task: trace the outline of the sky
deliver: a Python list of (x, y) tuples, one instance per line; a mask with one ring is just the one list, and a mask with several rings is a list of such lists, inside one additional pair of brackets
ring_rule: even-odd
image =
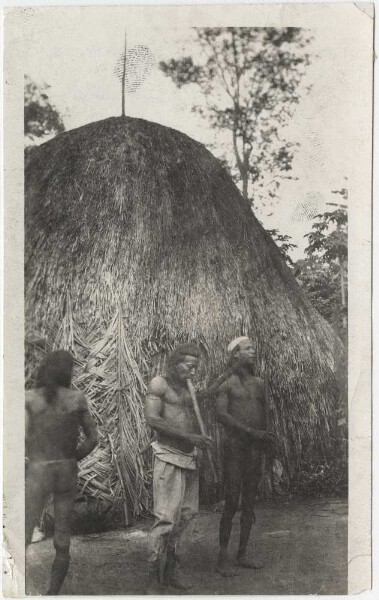
[[(205, 144), (214, 143), (214, 134), (206, 121), (191, 111), (193, 104), (202, 100), (197, 86), (186, 86), (180, 89), (158, 69), (159, 61), (190, 54), (196, 57), (196, 47), (191, 41), (193, 35), (190, 28), (147, 17), (142, 19), (124, 7), (86, 8), (87, 9), (29, 8), (23, 10), (24, 72), (39, 84), (49, 84), (49, 97), (62, 115), (66, 131), (94, 121), (120, 114), (121, 96), (119, 83), (114, 74), (115, 63), (123, 47), (123, 36), (126, 28), (128, 49), (139, 44), (149, 47), (154, 56), (154, 64), (149, 77), (137, 92), (126, 97), (126, 115), (147, 119), (178, 130)], [(297, 179), (282, 183), (277, 204), (258, 214), (265, 227), (290, 235), (298, 247), (292, 254), (293, 259), (302, 258), (306, 242), (303, 236), (311, 230), (312, 220), (295, 221), (293, 216), (296, 208), (309, 202), (321, 212), (328, 208), (327, 202), (341, 201), (341, 197), (331, 194), (331, 190), (349, 186), (347, 167), (351, 158), (349, 143), (349, 116), (353, 100), (354, 91), (349, 84), (348, 72), (359, 58), (352, 51), (349, 37), (351, 33), (342, 28), (326, 26), (309, 31), (314, 38), (309, 49), (311, 60), (304, 83), (312, 86), (311, 91), (303, 95), (290, 122), (282, 134), (286, 140), (299, 143), (300, 147), (293, 162), (292, 176)]]

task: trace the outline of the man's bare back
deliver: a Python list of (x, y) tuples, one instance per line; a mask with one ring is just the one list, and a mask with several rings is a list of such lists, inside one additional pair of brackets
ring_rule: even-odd
[[(49, 493), (54, 495), (54, 538), (55, 556), (52, 567), (48, 595), (58, 595), (64, 580), (70, 563), (70, 525), (77, 488), (77, 462), (89, 454), (97, 444), (97, 435), (96, 426), (90, 415), (86, 399), (82, 393), (70, 389), (74, 362), (72, 355), (65, 350), (58, 350), (48, 354), (38, 369), (36, 388), (26, 392), (25, 420), (26, 430), (25, 448), (28, 461), (25, 476), (25, 542), (27, 547), (31, 540), (33, 529), (39, 520)], [(78, 446), (80, 426), (83, 430), (85, 440)]]
[[(46, 400), (42, 388), (26, 391), (26, 449), (28, 459), (32, 462), (71, 459), (80, 460), (95, 446), (97, 438), (96, 429), (90, 415), (85, 397), (82, 393), (68, 388), (58, 387), (56, 397), (50, 402)], [(83, 428), (86, 438), (85, 442), (77, 448), (79, 436), (79, 425)]]

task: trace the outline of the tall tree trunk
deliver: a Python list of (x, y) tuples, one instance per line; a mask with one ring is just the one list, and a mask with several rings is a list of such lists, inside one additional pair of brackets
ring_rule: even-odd
[(243, 168), (241, 173), (243, 186), (243, 197), (247, 200), (249, 200), (248, 192), (249, 174), (249, 160), (250, 154), (248, 151), (244, 150), (243, 155)]
[(248, 182), (249, 176), (248, 178), (248, 173), (244, 168), (244, 172), (242, 174), (241, 172), (242, 178), (243, 188), (242, 192), (243, 196), (247, 201), (248, 199)]

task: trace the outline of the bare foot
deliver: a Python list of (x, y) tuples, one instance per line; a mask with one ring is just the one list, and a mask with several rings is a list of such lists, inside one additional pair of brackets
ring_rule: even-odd
[(192, 588), (193, 587), (191, 583), (185, 579), (180, 575), (176, 573), (177, 574), (174, 574), (168, 579), (167, 584), (171, 587), (176, 588), (174, 589), (184, 590), (184, 591)]
[(148, 595), (155, 595), (153, 596), (160, 595), (164, 595), (168, 594), (168, 587), (164, 585), (161, 583), (155, 583), (150, 585), (149, 585), (146, 591), (147, 596)]
[(240, 555), (242, 556), (237, 556), (237, 561), (236, 561), (238, 566), (244, 568), (257, 569), (261, 569), (264, 567), (264, 563), (262, 561), (258, 560), (252, 560), (248, 559), (246, 555)]
[(168, 588), (166, 584), (160, 580), (160, 577), (157, 569), (153, 569), (149, 572), (148, 579), (148, 583), (146, 591), (146, 595), (164, 595), (168, 593)]
[(218, 562), (216, 566), (216, 571), (220, 574), (225, 577), (232, 577), (237, 575), (238, 574), (236, 569), (232, 566), (229, 560), (226, 556), (223, 556), (219, 557)]

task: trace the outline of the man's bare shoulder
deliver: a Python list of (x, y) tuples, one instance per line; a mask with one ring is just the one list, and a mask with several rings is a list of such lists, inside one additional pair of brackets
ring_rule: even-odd
[(81, 410), (86, 410), (88, 409), (88, 405), (87, 400), (85, 395), (82, 391), (69, 389), (70, 393), (71, 391), (70, 397), (73, 403)]
[(84, 411), (88, 409), (87, 399), (82, 391), (76, 390), (69, 388), (60, 387), (59, 389), (58, 396), (60, 401), (63, 401), (70, 410), (77, 410)]
[(29, 411), (34, 412), (39, 412), (44, 409), (46, 403), (42, 388), (33, 388), (25, 391), (25, 406)]
[(255, 383), (258, 384), (258, 388), (259, 387), (262, 399), (263, 401), (265, 398), (265, 380), (260, 377), (255, 377)]
[(238, 379), (236, 375), (233, 372), (220, 386), (218, 389), (217, 393), (220, 394), (224, 394), (228, 392), (235, 384), (237, 379)]
[(167, 390), (167, 382), (165, 378), (161, 376), (155, 376), (151, 381), (147, 389), (147, 394), (152, 395), (163, 397)]

